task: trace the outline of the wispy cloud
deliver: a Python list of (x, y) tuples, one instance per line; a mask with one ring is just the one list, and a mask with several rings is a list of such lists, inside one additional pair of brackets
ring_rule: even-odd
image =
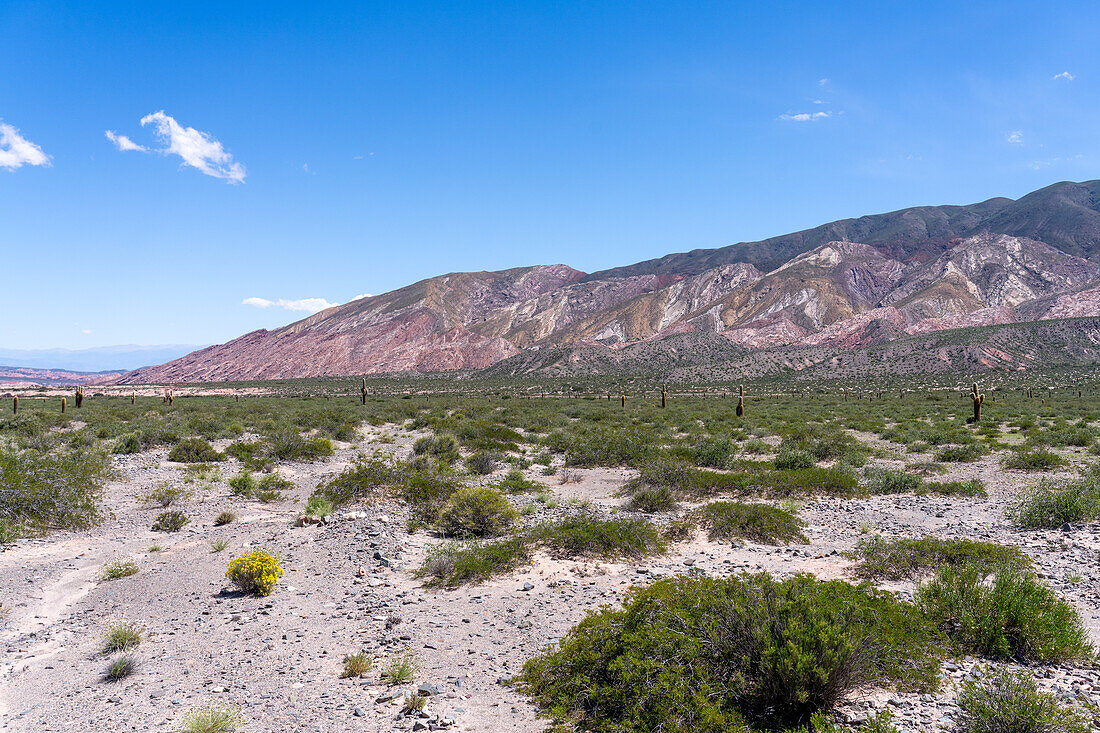
[(241, 304), (264, 309), (275, 307), (290, 311), (314, 313), (340, 304), (331, 303), (322, 298), (308, 298), (292, 300), (284, 299), (270, 300), (258, 297), (250, 297), (243, 300)]
[(185, 164), (195, 168), (207, 175), (225, 180), (231, 183), (242, 183), (246, 176), (244, 167), (233, 159), (232, 155), (226, 151), (221, 143), (209, 134), (190, 127), (184, 127), (162, 110), (141, 119), (141, 126), (153, 125), (157, 136), (165, 147), (160, 152), (179, 155)]
[(832, 112), (822, 111), (824, 112), (809, 112), (778, 115), (780, 120), (802, 122), (814, 122), (832, 117)]
[(829, 84), (830, 80), (829, 78), (822, 78), (818, 80), (818, 85), (821, 86), (825, 86)]
[(363, 293), (365, 294), (360, 294), (352, 298), (349, 302), (356, 301), (365, 298), (373, 297), (373, 295), (369, 293)]
[(1057, 80), (1074, 81), (1074, 75), (1067, 71), (1062, 72), (1057, 74), (1052, 77), (1052, 80)]
[(116, 147), (120, 151), (131, 151), (148, 152), (148, 148), (134, 142), (128, 137), (124, 135), (120, 135), (113, 131), (107, 130), (105, 135)]
[(1013, 144), (1023, 144), (1023, 132), (1020, 130), (1015, 130), (1010, 132), (1006, 136), (1006, 141)]
[(13, 171), (25, 165), (40, 166), (50, 166), (50, 159), (39, 146), (24, 138), (15, 126), (0, 122), (0, 167)]

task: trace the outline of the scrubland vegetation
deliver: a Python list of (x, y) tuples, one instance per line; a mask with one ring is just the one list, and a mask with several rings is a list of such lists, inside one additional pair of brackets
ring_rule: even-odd
[[(993, 665), (986, 677), (961, 687), (956, 731), (1083, 730), (1089, 715), (995, 666), (1012, 660), (1032, 665), (1083, 664), (1095, 654), (1078, 610), (1036, 569), (1024, 545), (1029, 533), (1100, 520), (1100, 469), (1093, 468), (1100, 432), (1100, 399), (1053, 393), (1041, 400), (999, 392), (975, 424), (963, 391), (855, 395), (826, 390), (749, 399), (744, 417), (734, 415), (729, 397), (672, 395), (663, 410), (656, 399), (632, 395), (626, 404), (590, 396), (534, 398), (512, 393), (373, 396), (359, 401), (293, 395), (248, 398), (176, 397), (174, 402), (90, 397), (76, 414), (24, 399), (18, 415), (0, 419), (0, 543), (93, 527), (105, 517), (102, 496), (118, 462), (155, 449), (179, 476), (130, 493), (149, 513), (145, 526), (167, 535), (197, 533), (206, 553), (245, 552), (222, 566), (226, 580), (244, 594), (279, 595), (284, 568), (273, 554), (233, 539), (238, 512), (284, 506), (299, 523), (322, 523), (344, 512), (400, 507), (401, 532), (419, 534), (426, 549), (406, 571), (435, 593), (496, 581), (547, 563), (637, 564), (674, 554), (690, 543), (796, 551), (816, 536), (800, 505), (820, 501), (858, 505), (885, 497), (984, 503), (997, 493), (970, 469), (990, 465), (1019, 484), (1000, 511), (1011, 541), (877, 534), (870, 525), (837, 556), (847, 580), (822, 580), (800, 573), (732, 572), (713, 578), (692, 567), (673, 577), (642, 581), (618, 604), (592, 610), (558, 642), (533, 655), (511, 682), (566, 731), (833, 731), (839, 706), (869, 688), (935, 694), (943, 661), (974, 657)], [(399, 686), (415, 680), (420, 663), (403, 652), (382, 660), (358, 651), (343, 657), (337, 676)], [(149, 643), (139, 622), (119, 622), (107, 629), (100, 652), (115, 655), (102, 677), (113, 681), (142, 674), (134, 648)], [(363, 426), (385, 426), (386, 434), (330, 470), (302, 490), (293, 465), (328, 462), (342, 443), (360, 440)], [(235, 708), (202, 708), (185, 718), (184, 730), (232, 730), (243, 719)], [(615, 483), (613, 506), (596, 509), (567, 493), (597, 475)], [(102, 566), (101, 581), (120, 580), (140, 571), (134, 559), (116, 558)], [(198, 499), (214, 490), (232, 498), (233, 509), (200, 515)], [(405, 715), (416, 716), (428, 701), (418, 693), (404, 698)], [(885, 715), (862, 725), (866, 732), (894, 730)], [(907, 584), (909, 595), (879, 590), (875, 584)], [(1020, 728), (1013, 717), (1043, 722), (1048, 727)]]

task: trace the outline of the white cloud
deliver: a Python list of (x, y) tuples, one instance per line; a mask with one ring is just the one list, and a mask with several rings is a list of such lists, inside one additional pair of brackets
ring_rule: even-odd
[(88, 335), (92, 334), (92, 330), (90, 329), (81, 329), (81, 333), (87, 335)]
[(15, 127), (0, 121), (0, 167), (13, 171), (25, 165), (40, 166), (50, 166), (49, 156), (45, 154), (39, 146), (25, 139)]
[(251, 297), (243, 299), (242, 304), (264, 309), (275, 307), (290, 311), (296, 311), (314, 313), (338, 305), (338, 303), (331, 303), (322, 298), (308, 298), (293, 300), (284, 299), (272, 300), (256, 297)]
[(1023, 132), (1019, 130), (1015, 130), (1008, 133), (1006, 137), (1007, 142), (1015, 144), (1023, 144)]
[(116, 147), (120, 151), (133, 151), (148, 152), (147, 148), (134, 142), (128, 137), (124, 135), (120, 135), (110, 130), (106, 130), (105, 135)]
[(195, 168), (207, 175), (226, 180), (232, 183), (242, 183), (246, 177), (245, 168), (239, 163), (234, 161), (232, 155), (223, 148), (222, 144), (210, 135), (190, 127), (184, 127), (162, 110), (144, 117), (141, 121), (142, 126), (153, 124), (162, 143), (167, 146), (160, 152), (179, 155), (185, 164)]
[(779, 119), (788, 121), (807, 122), (811, 122), (832, 117), (832, 112), (814, 112), (812, 113), (807, 113), (785, 114), (780, 115)]
[(1060, 73), (1053, 76), (1051, 80), (1057, 80), (1074, 81), (1074, 75), (1067, 71), (1064, 71)]
[(360, 294), (350, 299), (349, 303), (355, 301), (365, 298), (373, 297), (373, 295), (369, 293), (363, 293), (365, 294)]
[(829, 84), (830, 80), (829, 78), (822, 78), (818, 80), (818, 85), (821, 86), (825, 86)]

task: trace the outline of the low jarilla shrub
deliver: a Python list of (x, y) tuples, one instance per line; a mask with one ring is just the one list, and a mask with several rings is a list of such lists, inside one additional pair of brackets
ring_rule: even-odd
[(440, 514), (439, 528), (445, 535), (486, 537), (498, 535), (512, 524), (516, 516), (515, 510), (507, 499), (498, 490), (485, 487), (465, 487), (457, 490), (450, 498)]
[(1063, 465), (1066, 460), (1052, 451), (1041, 449), (1035, 449), (1030, 451), (1023, 450), (1014, 452), (1005, 458), (1001, 464), (1006, 468), (1020, 470), (1036, 470), (1043, 471)]
[(170, 510), (160, 513), (157, 517), (152, 527), (153, 531), (174, 532), (178, 531), (191, 521), (184, 512), (177, 510)]
[(284, 572), (275, 557), (266, 551), (258, 550), (235, 559), (229, 563), (225, 575), (243, 592), (266, 596), (274, 590), (278, 578)]
[(209, 442), (201, 438), (187, 438), (177, 443), (169, 453), (168, 460), (173, 462), (186, 463), (216, 462), (225, 460), (225, 456), (212, 447)]
[(710, 539), (743, 539), (764, 544), (776, 545), (809, 542), (801, 531), (804, 524), (797, 516), (783, 509), (765, 504), (727, 501), (715, 501), (699, 509), (696, 514), (700, 524), (707, 528)]
[(965, 682), (958, 695), (959, 712), (953, 729), (954, 733), (1084, 733), (1092, 729), (1084, 715), (1063, 703), (1054, 695), (1039, 691), (1031, 674), (999, 671), (979, 679)]
[(1094, 469), (1081, 479), (1061, 485), (1044, 482), (1027, 492), (1009, 510), (1008, 515), (1019, 528), (1029, 529), (1058, 527), (1066, 523), (1085, 520), (1092, 520), (1100, 517), (1100, 477)]
[(932, 690), (937, 682), (940, 652), (936, 633), (913, 606), (872, 588), (800, 575), (780, 582), (764, 574), (720, 579), (678, 577), (632, 591), (621, 610), (606, 608), (588, 615), (553, 648), (527, 662), (517, 682), (545, 714), (575, 730), (639, 733), (653, 731), (720, 731), (777, 730), (818, 721), (853, 691), (872, 684), (888, 684), (914, 690)]
[(995, 659), (1018, 659), (1031, 663), (1056, 663), (1088, 656), (1092, 651), (1082, 621), (1074, 606), (1043, 584), (1030, 572), (1008, 566), (992, 568), (984, 565), (968, 564), (957, 567), (942, 567), (932, 580), (917, 587), (916, 602), (928, 618), (944, 630), (961, 650)]
[(1030, 558), (1022, 551), (1015, 547), (965, 539), (948, 540), (934, 537), (885, 539), (879, 534), (858, 543), (855, 549), (849, 556), (859, 561), (856, 573), (861, 577), (870, 579), (885, 578), (891, 579), (912, 578), (942, 566), (956, 566), (971, 563), (994, 565), (1009, 565), (1024, 569), (1031, 565)]

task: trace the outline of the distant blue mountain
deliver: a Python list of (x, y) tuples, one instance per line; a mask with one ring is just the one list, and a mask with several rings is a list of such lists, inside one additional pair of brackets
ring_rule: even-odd
[(195, 345), (156, 345), (150, 346), (120, 345), (76, 350), (60, 349), (22, 350), (0, 348), (0, 365), (6, 366), (95, 372), (115, 370), (132, 370), (173, 360), (203, 347)]

